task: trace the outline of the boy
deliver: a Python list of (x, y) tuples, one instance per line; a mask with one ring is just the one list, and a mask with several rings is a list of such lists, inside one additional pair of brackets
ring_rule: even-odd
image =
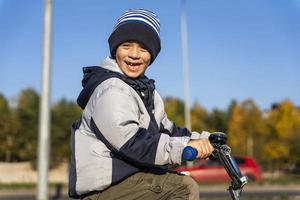
[(178, 199), (199, 199), (198, 184), (189, 177), (173, 173), (168, 170), (169, 164), (182, 164), (182, 152), (185, 146), (191, 146), (198, 150), (198, 158), (206, 158), (212, 153), (213, 149), (207, 138), (210, 134), (206, 132), (201, 134), (177, 127), (173, 122), (169, 121), (164, 110), (163, 100), (155, 89), (154, 80), (147, 78), (144, 74), (148, 66), (152, 64), (160, 50), (160, 25), (159, 20), (153, 12), (145, 9), (132, 9), (125, 12), (118, 20), (109, 38), (110, 57), (106, 58), (100, 67), (87, 67), (83, 69), (84, 75), (82, 82), (83, 88), (77, 100), (83, 111), (81, 119), (72, 125), (72, 132), (71, 141), (72, 153), (69, 186), (69, 193), (70, 197), (86, 199)]

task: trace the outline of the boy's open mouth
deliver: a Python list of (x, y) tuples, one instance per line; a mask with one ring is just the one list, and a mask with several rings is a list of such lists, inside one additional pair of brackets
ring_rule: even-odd
[(138, 66), (142, 63), (135, 63), (127, 61), (124, 62), (129, 66), (134, 66), (132, 67), (137, 66)]
[(135, 62), (137, 63), (133, 62), (125, 61), (126, 65), (127, 65), (129, 70), (132, 71), (137, 71), (139, 68), (141, 64), (140, 62)]

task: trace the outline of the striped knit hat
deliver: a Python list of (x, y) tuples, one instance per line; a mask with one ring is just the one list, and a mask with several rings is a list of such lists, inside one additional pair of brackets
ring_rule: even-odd
[(155, 13), (149, 10), (145, 9), (129, 9), (120, 16), (115, 25), (113, 31), (108, 39), (110, 50), (111, 55), (114, 59), (117, 47), (124, 42), (129, 41), (136, 41), (142, 43), (145, 47), (151, 54), (151, 60), (150, 64), (153, 62), (160, 51), (161, 47), (160, 36), (160, 23), (158, 18)]

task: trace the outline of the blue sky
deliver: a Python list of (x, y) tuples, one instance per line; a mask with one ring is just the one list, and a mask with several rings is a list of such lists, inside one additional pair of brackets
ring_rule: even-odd
[[(186, 6), (188, 25), (190, 88), (190, 104), (197, 102), (208, 110), (215, 108), (225, 109), (233, 98), (240, 102), (251, 97), (261, 109), (268, 109), (272, 103), (289, 99), (297, 105), (300, 105), (300, 10), (300, 0), (253, 0), (249, 1), (237, 0), (186, 0)], [(99, 65), (109, 52), (107, 40), (118, 16), (128, 8), (144, 7), (154, 11), (160, 17), (162, 49), (158, 57), (148, 70), (147, 75), (156, 80), (156, 86), (163, 97), (172, 96), (183, 99), (183, 80), (180, 26), (180, 0), (165, 1), (153, 0), (113, 0), (109, 1), (91, 0), (53, 0), (52, 71), (51, 98), (53, 103), (63, 97), (74, 101), (81, 89), (82, 66)], [(42, 61), (43, 23), (44, 1), (40, 0), (0, 0), (0, 92), (10, 99), (15, 99), (22, 89), (30, 87), (40, 91)]]

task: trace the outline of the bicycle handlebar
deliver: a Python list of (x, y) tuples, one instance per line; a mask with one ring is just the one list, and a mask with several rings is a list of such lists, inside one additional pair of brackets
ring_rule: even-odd
[[(214, 132), (216, 133), (212, 133), (209, 137), (209, 140), (214, 148), (213, 154), (213, 157), (217, 158), (224, 167), (231, 179), (231, 184), (228, 189), (231, 196), (233, 200), (239, 200), (242, 192), (243, 187), (247, 182), (247, 177), (242, 175), (241, 171), (240, 171), (239, 167), (233, 157), (231, 157), (231, 151), (230, 147), (226, 145), (227, 137), (225, 133), (219, 132)], [(191, 161), (195, 159), (196, 159), (198, 153), (196, 149), (190, 146), (188, 146), (184, 148), (182, 156), (183, 160), (187, 161)]]

